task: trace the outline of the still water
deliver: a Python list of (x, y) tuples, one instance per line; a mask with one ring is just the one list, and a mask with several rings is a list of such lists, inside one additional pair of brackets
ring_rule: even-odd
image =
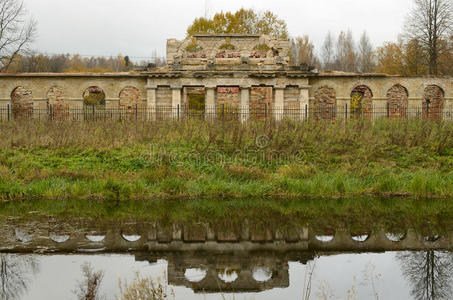
[(123, 282), (132, 282), (138, 272), (142, 278), (152, 278), (163, 285), (168, 295), (168, 299), (452, 299), (453, 267), (453, 256), (451, 252), (431, 250), (427, 251), (399, 251), (375, 253), (307, 252), (294, 253), (290, 255), (266, 252), (253, 253), (246, 257), (239, 257), (233, 253), (225, 253), (221, 255), (206, 253), (157, 253), (105, 254), (0, 254), (0, 269), (1, 299), (76, 299), (77, 284), (83, 281), (82, 266), (88, 262), (94, 271), (102, 270), (104, 274), (99, 293), (106, 299), (116, 299), (119, 294), (119, 278)]

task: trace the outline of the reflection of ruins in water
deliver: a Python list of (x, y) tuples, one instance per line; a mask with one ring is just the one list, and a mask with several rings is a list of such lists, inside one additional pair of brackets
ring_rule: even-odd
[(219, 252), (191, 251), (189, 252), (159, 252), (136, 255), (136, 260), (145, 260), (151, 262), (155, 262), (159, 259), (165, 259), (168, 263), (168, 283), (177, 286), (184, 286), (190, 288), (196, 292), (207, 293), (215, 293), (220, 292), (227, 293), (232, 292), (236, 293), (253, 292), (257, 292), (275, 288), (285, 288), (289, 287), (289, 261), (299, 261), (304, 264), (310, 259), (314, 257), (312, 252), (288, 253), (260, 252), (237, 251), (235, 252)]
[[(43, 220), (24, 221), (20, 220), (3, 220), (0, 224), (0, 230), (5, 234), (0, 246), (0, 252), (19, 253), (33, 253), (37, 251), (44, 253), (133, 253), (137, 260), (154, 262), (158, 259), (168, 260), (168, 284), (188, 287), (197, 292), (255, 292), (278, 288), (285, 288), (289, 286), (288, 261), (297, 261), (305, 264), (318, 255), (358, 252), (405, 251), (424, 251), (435, 254), (427, 257), (438, 258), (436, 250), (453, 250), (453, 239), (446, 233), (426, 236), (412, 229), (402, 230), (398, 233), (389, 233), (383, 230), (360, 230), (352, 233), (343, 229), (324, 231), (315, 230), (305, 226), (287, 226), (282, 229), (255, 226), (246, 222), (238, 227), (227, 228), (208, 224), (162, 226), (154, 223), (139, 222), (117, 223), (102, 223), (84, 220), (67, 222)], [(438, 299), (434, 295), (451, 295), (451, 278), (451, 263), (445, 268), (447, 261), (451, 262), (451, 253), (436, 261), (432, 260), (435, 272), (426, 273), (425, 282), (431, 278), (431, 283), (426, 284), (422, 292), (413, 292), (414, 295), (432, 295), (430, 297), (420, 297), (416, 299)], [(407, 269), (402, 270), (410, 282), (422, 282), (420, 278), (413, 278), (409, 274), (421, 274)], [(398, 255), (401, 261), (414, 261), (415, 254), (406, 256)], [(443, 294), (439, 293), (435, 283), (440, 283), (443, 278)], [(419, 266), (423, 263), (415, 263), (414, 266)], [(404, 266), (411, 264), (404, 262)]]

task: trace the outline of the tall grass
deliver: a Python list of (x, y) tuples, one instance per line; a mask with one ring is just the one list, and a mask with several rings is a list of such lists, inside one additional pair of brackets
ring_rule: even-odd
[(0, 123), (0, 198), (6, 200), (26, 198), (48, 198), (141, 199), (199, 197), (325, 197), (384, 196), (453, 197), (453, 123), (421, 120), (353, 120), (346, 122), (299, 122), (288, 120), (279, 122), (251, 121), (245, 124), (233, 121), (219, 123), (200, 120), (189, 120), (152, 122), (112, 121), (81, 122), (57, 121), (46, 122), (30, 120)]

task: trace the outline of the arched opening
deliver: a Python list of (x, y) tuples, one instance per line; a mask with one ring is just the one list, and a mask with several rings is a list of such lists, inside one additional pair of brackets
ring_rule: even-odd
[(314, 110), (312, 114), (316, 120), (329, 120), (334, 121), (336, 117), (336, 93), (334, 89), (327, 86), (319, 87), (315, 92), (314, 97), (313, 110)]
[(33, 96), (31, 91), (25, 87), (19, 86), (14, 89), (11, 94), (12, 113), (14, 118), (26, 117), (30, 117), (33, 112)]
[(423, 117), (429, 119), (438, 120), (442, 119), (444, 104), (444, 92), (439, 86), (435, 85), (430, 85), (425, 88), (422, 107)]
[(134, 111), (139, 108), (143, 108), (142, 98), (140, 90), (138, 88), (131, 86), (127, 86), (120, 91), (119, 96), (119, 107), (127, 111)]
[(47, 105), (52, 117), (60, 118), (64, 118), (69, 115), (69, 107), (68, 103), (64, 100), (64, 92), (63, 88), (56, 86), (54, 86), (49, 89), (46, 96), (47, 100)]
[(350, 103), (350, 110), (352, 116), (371, 118), (372, 114), (372, 106), (373, 94), (371, 90), (368, 86), (364, 85), (359, 85), (352, 90), (350, 97), (351, 98)]
[(387, 92), (387, 116), (391, 118), (402, 118), (407, 116), (408, 98), (408, 92), (406, 88), (400, 84), (396, 84), (390, 88)]
[(83, 95), (84, 105), (89, 106), (101, 106), (105, 105), (105, 94), (102, 88), (101, 88), (97, 86), (90, 86), (84, 91)]

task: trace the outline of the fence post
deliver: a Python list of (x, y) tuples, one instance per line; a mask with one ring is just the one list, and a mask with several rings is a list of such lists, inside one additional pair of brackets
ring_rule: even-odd
[(93, 121), (95, 118), (95, 108), (93, 103), (92, 107), (92, 111)]
[(49, 117), (51, 121), (53, 118), (52, 104), (49, 104), (49, 115), (50, 113)]
[(390, 102), (387, 102), (386, 107), (387, 118), (391, 117), (390, 116), (390, 107), (388, 106), (390, 106), (389, 103)]
[(267, 119), (268, 111), (268, 104), (266, 101), (265, 106), (265, 119)]
[(135, 115), (137, 121), (138, 118), (138, 104), (136, 104), (135, 107)]
[(348, 106), (346, 102), (345, 107), (345, 120), (349, 119), (348, 118)]
[(177, 107), (177, 117), (179, 121), (180, 111), (180, 104), (178, 104)]
[(308, 121), (308, 106), (309, 105), (305, 104), (305, 120)]
[(225, 104), (222, 104), (222, 120), (224, 120), (225, 106)]
[(7, 104), (7, 116), (9, 122), (11, 118), (10, 117), (10, 104)]

